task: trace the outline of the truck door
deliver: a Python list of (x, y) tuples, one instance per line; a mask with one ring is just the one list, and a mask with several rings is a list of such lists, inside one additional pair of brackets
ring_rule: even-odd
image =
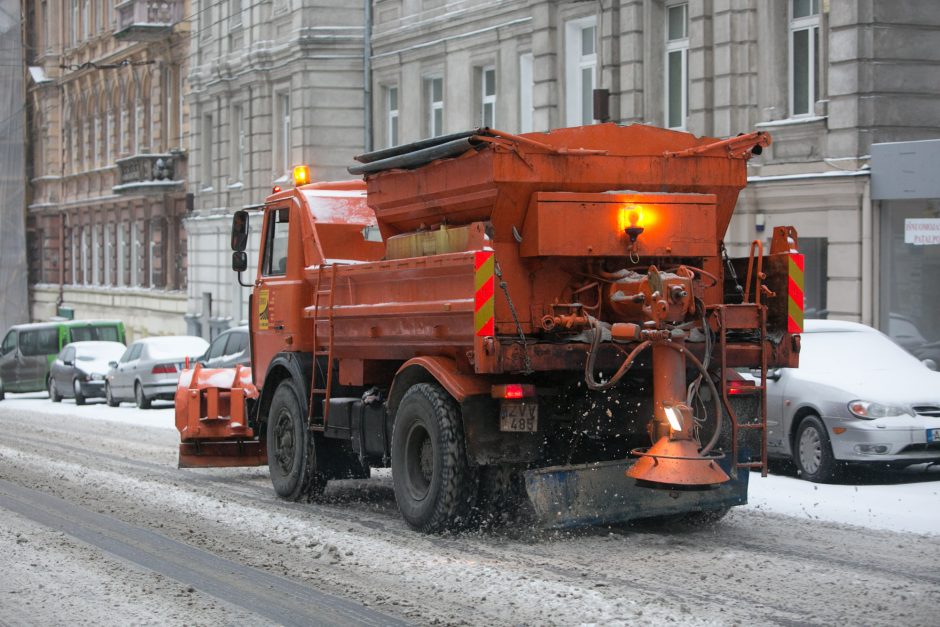
[(254, 327), (256, 339), (252, 359), (254, 379), (257, 384), (262, 385), (268, 365), (275, 355), (287, 346), (286, 337), (297, 330), (290, 328), (289, 318), (293, 317), (292, 309), (301, 304), (292, 302), (299, 287), (303, 282), (303, 276), (295, 276), (297, 262), (290, 256), (300, 254), (299, 246), (290, 246), (290, 218), (291, 208), (287, 206), (276, 206), (266, 211), (262, 239), (262, 251), (258, 278), (254, 292), (253, 305)]
[(51, 360), (58, 354), (58, 328), (42, 328), (21, 331), (19, 335), (19, 352), (16, 362), (16, 377), (25, 387), (29, 391), (37, 391), (47, 389), (47, 375)]
[(0, 345), (0, 378), (3, 382), (3, 388), (5, 392), (14, 392), (18, 391), (18, 387), (15, 376), (16, 372), (17, 342), (17, 336), (18, 332), (15, 330), (10, 330), (6, 335)]

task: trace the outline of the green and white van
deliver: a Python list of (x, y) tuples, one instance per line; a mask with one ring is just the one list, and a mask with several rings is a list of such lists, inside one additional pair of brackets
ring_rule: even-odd
[(0, 401), (4, 398), (5, 393), (42, 391), (47, 389), (50, 366), (60, 351), (66, 344), (77, 341), (116, 341), (127, 344), (123, 322), (116, 320), (75, 320), (17, 325), (10, 328), (0, 344)]

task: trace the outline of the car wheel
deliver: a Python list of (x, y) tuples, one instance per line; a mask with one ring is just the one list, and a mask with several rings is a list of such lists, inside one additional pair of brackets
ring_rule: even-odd
[(117, 407), (120, 405), (120, 401), (116, 400), (113, 396), (110, 384), (109, 382), (106, 382), (105, 387), (105, 393), (107, 405), (111, 407)]
[(294, 501), (316, 497), (322, 492), (326, 484), (326, 479), (317, 467), (316, 434), (308, 429), (305, 413), (291, 380), (284, 380), (275, 391), (268, 413), (266, 434), (269, 472), (275, 492), (282, 498)]
[(5, 398), (5, 392), (3, 386), (2, 381), (0, 381), (0, 401), (4, 400)]
[(48, 383), (48, 391), (49, 397), (52, 402), (57, 403), (61, 402), (63, 396), (59, 395), (56, 387), (54, 378), (50, 377)]
[(76, 405), (85, 405), (85, 398), (82, 392), (81, 385), (80, 381), (77, 378), (73, 380), (73, 387), (74, 397)]
[(436, 533), (468, 524), (472, 506), (476, 501), (478, 486), (477, 477), (468, 464), (464, 442), (464, 433), (459, 409), (454, 399), (438, 385), (423, 383), (413, 386), (406, 392), (396, 413), (391, 444), (393, 485), (397, 503), (404, 519), (413, 529), (426, 533)]
[(145, 396), (141, 383), (139, 381), (135, 383), (134, 394), (135, 392), (135, 400), (138, 408), (143, 409), (147, 409), (151, 408), (152, 401)]
[(839, 473), (839, 464), (834, 457), (827, 431), (819, 417), (811, 414), (802, 420), (797, 430), (794, 445), (794, 459), (801, 477), (810, 481), (820, 483), (830, 482), (836, 479)]

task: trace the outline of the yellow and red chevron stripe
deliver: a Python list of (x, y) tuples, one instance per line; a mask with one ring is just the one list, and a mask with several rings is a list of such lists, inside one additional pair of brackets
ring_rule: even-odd
[(804, 255), (792, 252), (789, 256), (788, 265), (788, 312), (787, 329), (788, 333), (799, 333), (803, 331), (804, 313)]
[(492, 251), (475, 252), (474, 267), (474, 282), (475, 286), (474, 309), (474, 328), (476, 336), (491, 336), (495, 334), (494, 313), (495, 258)]

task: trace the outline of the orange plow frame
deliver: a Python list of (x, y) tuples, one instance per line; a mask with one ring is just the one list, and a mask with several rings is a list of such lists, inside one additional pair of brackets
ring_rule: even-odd
[(259, 397), (258, 389), (252, 382), (251, 369), (243, 366), (227, 369), (205, 369), (198, 363), (194, 368), (181, 374), (175, 397), (176, 426), (180, 433), (179, 468), (262, 465), (267, 464), (267, 453), (263, 442), (256, 440), (254, 430), (247, 425), (247, 400)]

